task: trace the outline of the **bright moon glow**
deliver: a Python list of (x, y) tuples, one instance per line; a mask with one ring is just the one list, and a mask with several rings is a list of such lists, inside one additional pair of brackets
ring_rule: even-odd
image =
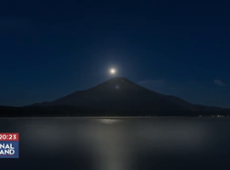
[(111, 69), (110, 70), (110, 74), (115, 74), (116, 72), (117, 71), (113, 68)]

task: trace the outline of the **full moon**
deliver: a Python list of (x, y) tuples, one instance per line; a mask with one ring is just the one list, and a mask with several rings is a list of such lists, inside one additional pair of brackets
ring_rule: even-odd
[(113, 68), (110, 69), (110, 74), (112, 74), (112, 75), (116, 73), (116, 70)]

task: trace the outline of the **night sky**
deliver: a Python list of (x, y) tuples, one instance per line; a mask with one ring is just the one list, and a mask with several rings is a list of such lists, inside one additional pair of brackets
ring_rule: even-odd
[(115, 67), (118, 71), (117, 76), (125, 77), (145, 87), (158, 92), (177, 96), (194, 103), (226, 107), (230, 107), (230, 14), (230, 4), (226, 1), (177, 1), (173, 0), (147, 1), (125, 0), (107, 1), (61, 1), (57, 0), (47, 1), (9, 1), (0, 2), (0, 105), (7, 105), (18, 106), (57, 99), (72, 92), (89, 88), (110, 78), (107, 70), (111, 67)]

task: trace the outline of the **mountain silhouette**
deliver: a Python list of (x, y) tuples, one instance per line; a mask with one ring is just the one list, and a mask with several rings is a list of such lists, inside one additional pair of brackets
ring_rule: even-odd
[(53, 101), (49, 102), (45, 102), (40, 104), (35, 104), (38, 106), (66, 106), (86, 108), (92, 108), (98, 110), (105, 110), (108, 112), (114, 112), (112, 111), (121, 112), (129, 112), (129, 114), (136, 113), (142, 113), (140, 112), (151, 114), (154, 112), (157, 113), (168, 112), (172, 113), (173, 116), (175, 112), (183, 112), (213, 111), (217, 111), (222, 110), (222, 108), (197, 105), (188, 102), (184, 100), (174, 96), (161, 94), (148, 89), (137, 84), (124, 77), (115, 77), (108, 80), (89, 89), (81, 91), (77, 91), (68, 95)]
[(180, 110), (194, 110), (197, 108), (192, 104), (174, 96), (169, 96), (158, 93), (145, 88), (131, 81), (126, 78), (120, 77), (110, 78), (109, 80), (89, 89), (82, 91), (78, 91), (70, 94), (54, 101), (42, 103), (37, 105), (49, 106), (60, 105), (72, 106), (81, 107), (105, 108), (115, 109), (122, 110), (126, 109), (151, 110), (155, 109), (156, 110), (163, 110), (167, 109)]
[(28, 106), (19, 108), (11, 107), (0, 107), (0, 111), (4, 111), (5, 113), (9, 113), (13, 115), (40, 116), (106, 116), (104, 115), (113, 116), (175, 116), (190, 116), (207, 115), (230, 114), (230, 109), (225, 109), (217, 107), (212, 107), (200, 105), (193, 104), (186, 101), (177, 97), (170, 95), (166, 95), (158, 93), (143, 87), (133, 82), (126, 78), (122, 77), (115, 77), (106, 81), (91, 88), (81, 91), (77, 91), (53, 101), (48, 102), (38, 103)]

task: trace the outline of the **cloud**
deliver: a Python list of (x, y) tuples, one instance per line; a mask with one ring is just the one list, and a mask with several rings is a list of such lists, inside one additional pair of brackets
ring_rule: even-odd
[(226, 86), (226, 85), (223, 81), (216, 79), (214, 80), (214, 84), (215, 84), (219, 86)]

